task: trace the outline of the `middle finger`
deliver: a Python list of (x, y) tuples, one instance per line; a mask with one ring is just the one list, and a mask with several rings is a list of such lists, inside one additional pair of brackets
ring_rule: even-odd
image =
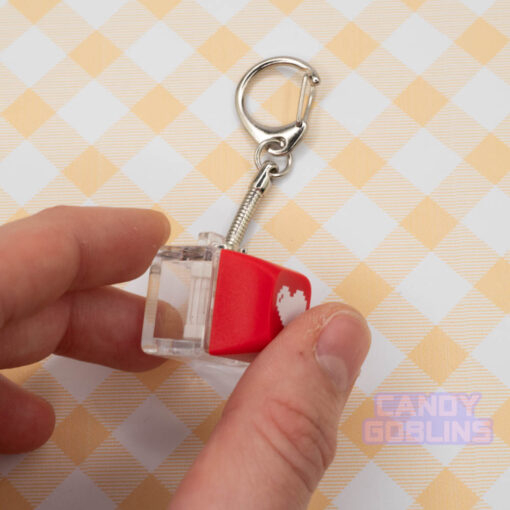
[[(0, 331), (0, 368), (9, 368), (35, 362), (47, 356), (53, 352), (80, 360), (97, 363), (124, 370), (137, 371), (147, 370), (158, 366), (163, 360), (146, 354), (141, 349), (140, 344), (145, 298), (111, 287), (69, 293), (56, 302), (31, 317), (12, 322)], [(166, 303), (163, 311), (165, 334), (179, 338), (182, 324), (179, 314)]]

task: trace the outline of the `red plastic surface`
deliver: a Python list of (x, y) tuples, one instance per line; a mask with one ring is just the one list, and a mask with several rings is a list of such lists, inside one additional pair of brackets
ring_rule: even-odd
[(226, 356), (240, 354), (256, 353), (263, 349), (293, 317), (310, 307), (311, 287), (308, 278), (304, 275), (258, 258), (242, 253), (224, 249), (220, 255), (210, 336), (209, 354)]

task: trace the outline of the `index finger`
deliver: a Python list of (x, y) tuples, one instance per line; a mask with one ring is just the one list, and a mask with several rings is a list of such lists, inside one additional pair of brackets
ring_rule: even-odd
[(129, 280), (143, 273), (159, 248), (168, 238), (170, 226), (164, 215), (155, 211), (142, 209), (91, 207), (72, 207), (58, 206), (41, 212), (33, 216), (0, 227), (0, 328), (8, 322), (30, 314), (57, 299), (69, 290), (91, 288)]

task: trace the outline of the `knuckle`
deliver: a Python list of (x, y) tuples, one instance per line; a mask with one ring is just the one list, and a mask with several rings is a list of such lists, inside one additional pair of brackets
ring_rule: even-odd
[(336, 427), (331, 426), (330, 421), (321, 419), (319, 412), (313, 409), (313, 405), (308, 407), (273, 397), (267, 400), (264, 410), (264, 419), (260, 428), (265, 440), (285, 463), (293, 474), (297, 476), (310, 492), (314, 490), (325, 470), (333, 460), (336, 448)]
[(59, 223), (63, 220), (69, 217), (71, 208), (71, 206), (63, 205), (55, 205), (41, 210), (34, 216), (41, 218), (41, 221), (43, 218), (45, 222)]
[(69, 214), (72, 209), (72, 207), (70, 206), (64, 205), (58, 204), (60, 205), (55, 205), (44, 209), (38, 214), (45, 215), (53, 215), (58, 217), (61, 216), (65, 216)]

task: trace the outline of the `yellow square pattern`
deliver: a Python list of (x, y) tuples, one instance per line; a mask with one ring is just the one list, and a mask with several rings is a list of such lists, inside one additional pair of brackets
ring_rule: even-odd
[[(243, 195), (254, 174), (252, 162), (255, 145), (234, 115), (234, 89), (245, 70), (263, 58), (287, 53), (310, 62), (322, 76), (305, 140), (296, 152), (291, 174), (276, 182), (258, 212), (247, 252), (280, 263), (299, 264), (312, 279), (315, 295), (350, 303), (366, 314), (374, 333), (375, 357), (365, 367), (371, 376), (356, 384), (340, 425), (337, 457), (310, 502), (310, 510), (336, 510), (346, 494), (352, 510), (366, 508), (367, 492), (352, 489), (361, 485), (391, 495), (393, 507), (415, 510), (507, 508), (508, 500), (510, 381), (500, 359), (508, 359), (510, 297), (510, 13), (507, 0), (438, 2), (431, 0), (251, 0), (220, 2), (197, 0), (118, 0), (112, 1), (0, 0), (0, 220), (5, 223), (56, 204), (152, 207), (167, 214), (172, 224), (172, 243), (191, 243), (195, 224), (216, 210), (218, 226)], [(2, 371), (5, 376), (48, 398), (56, 409), (56, 429), (49, 442), (35, 453), (0, 460), (0, 507), (15, 510), (46, 508), (87, 484), (96, 509), (115, 507), (121, 509), (164, 508), (220, 417), (226, 399), (212, 380), (200, 378), (186, 363), (171, 361), (148, 373), (129, 374), (106, 369), (76, 371), (65, 359), (51, 358), (30, 366)], [(433, 391), (480, 392), (481, 407), (494, 424), (494, 442), (486, 447), (468, 445), (446, 451), (440, 445), (368, 445), (363, 438), (363, 421), (374, 416), (374, 394), (386, 391)], [(252, 115), (269, 125), (294, 121), (300, 82), (281, 72), (270, 73), (250, 90)], [(189, 431), (183, 440), (165, 450), (156, 464), (121, 432), (151, 420), (151, 406), (159, 406)], [(373, 488), (365, 473), (382, 472)]]

